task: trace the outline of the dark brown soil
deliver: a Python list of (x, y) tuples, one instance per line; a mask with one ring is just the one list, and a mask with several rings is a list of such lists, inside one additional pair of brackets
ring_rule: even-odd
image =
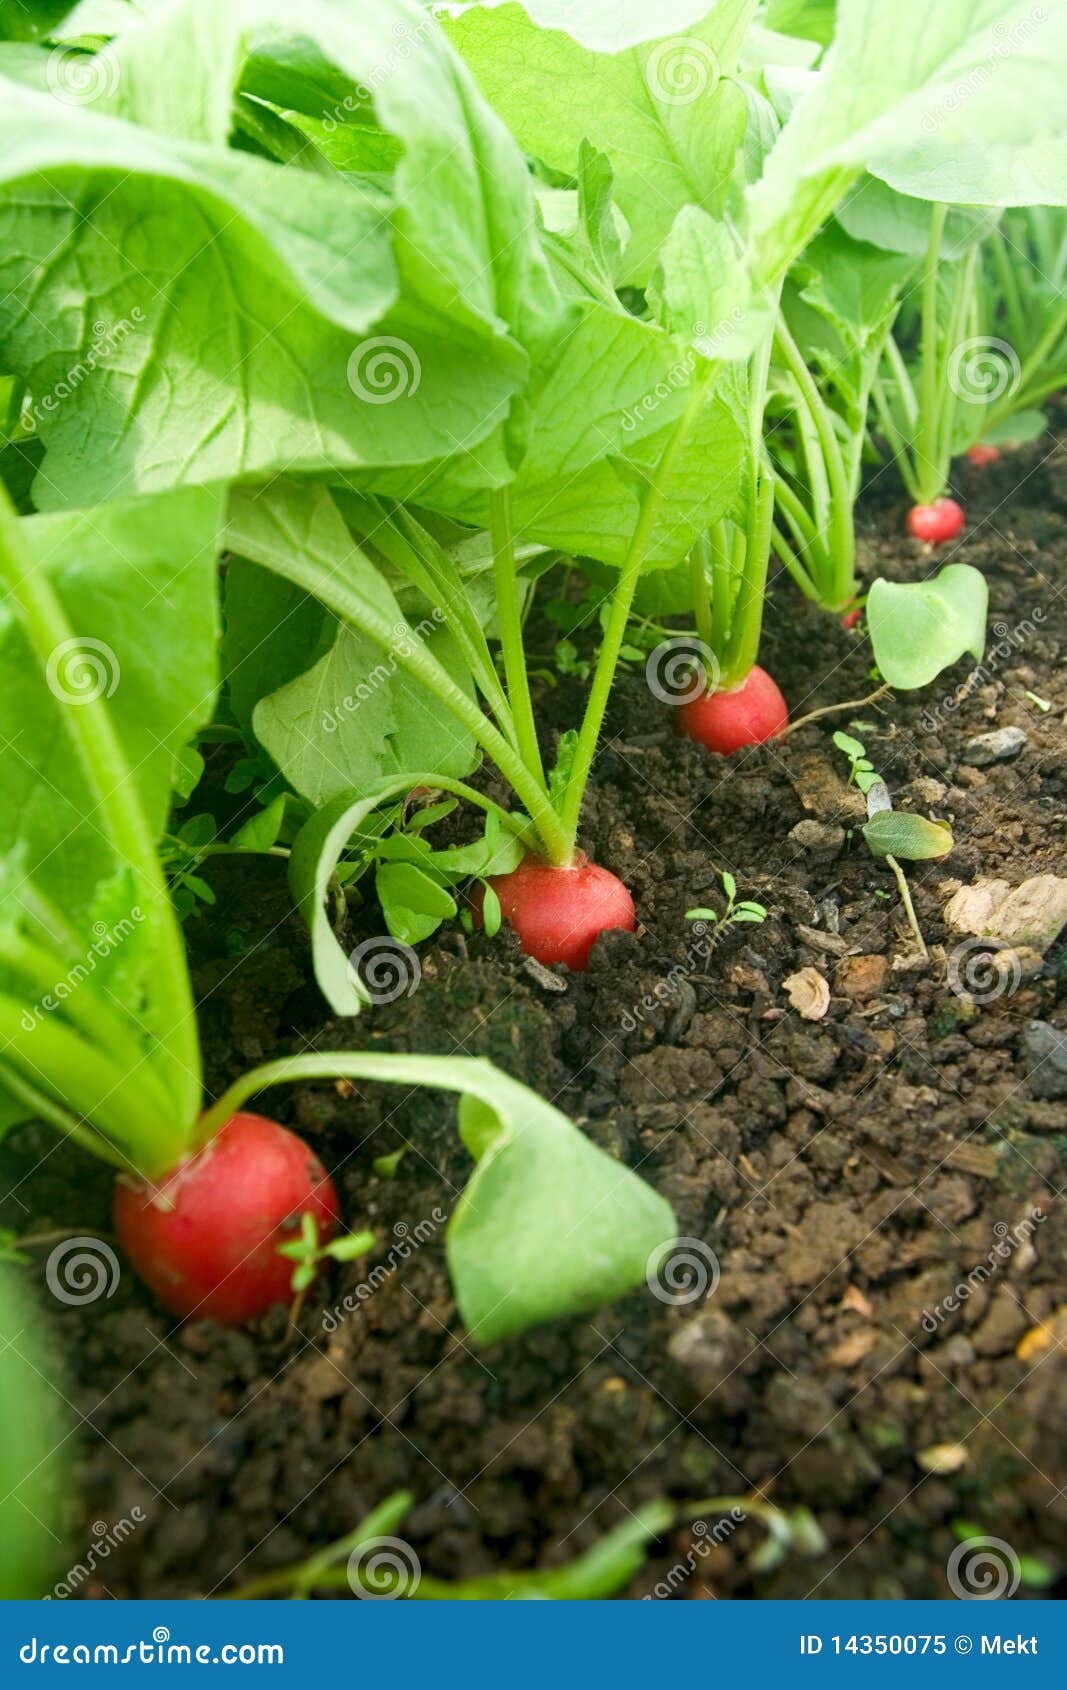
[[(918, 964), (892, 877), (856, 837), (807, 850), (789, 835), (804, 817), (851, 828), (856, 808), (830, 737), (847, 715), (725, 764), (667, 738), (637, 669), (620, 678), (588, 805), (585, 845), (632, 886), (642, 928), (601, 941), (591, 972), (553, 993), (528, 972), (512, 940), (465, 939), (455, 926), (424, 948), (419, 992), (350, 1024), (325, 1025), (279, 865), (213, 873), (220, 901), (198, 938), (207, 1060), (216, 1085), (259, 1060), (312, 1044), (482, 1054), (533, 1084), (671, 1199), (683, 1234), (705, 1241), (722, 1265), (715, 1294), (673, 1307), (642, 1291), (597, 1314), (473, 1354), (455, 1317), (434, 1211), (449, 1207), (469, 1168), (443, 1096), (324, 1085), (271, 1099), (338, 1172), (348, 1224), (376, 1228), (381, 1263), (427, 1221), (431, 1234), (332, 1335), (321, 1318), (367, 1271), (341, 1267), (313, 1294), (294, 1337), (280, 1314), (252, 1333), (167, 1325), (127, 1273), (113, 1298), (84, 1309), (48, 1308), (83, 1423), (72, 1539), (76, 1560), (99, 1522), (145, 1519), (82, 1589), (91, 1595), (184, 1596), (219, 1593), (336, 1540), (392, 1490), (408, 1486), (418, 1499), (403, 1529), (427, 1572), (449, 1578), (567, 1561), (647, 1498), (760, 1494), (782, 1509), (810, 1508), (828, 1547), (757, 1574), (748, 1565), (764, 1534), (752, 1521), (696, 1552), (688, 1529), (660, 1542), (628, 1595), (646, 1594), (681, 1561), (678, 1597), (931, 1597), (948, 1594), (945, 1567), (963, 1521), (1055, 1571), (1067, 1564), (1065, 1305), (1067, 1107), (1029, 1077), (1022, 1033), (1034, 1018), (1067, 1028), (1059, 947), (1010, 994), (974, 1008), (946, 983), (945, 883), (1064, 870), (1066, 676), (1060, 662), (1067, 581), (1067, 452), (1044, 446), (969, 483), (970, 531), (955, 555), (985, 569), (1006, 652), (957, 710), (942, 708), (959, 678), (860, 712), (860, 734), (897, 803), (952, 822), (953, 854), (910, 875), (932, 963)], [(778, 586), (764, 651), (796, 714), (870, 691), (868, 646)], [(3, 1218), (18, 1226), (107, 1228), (107, 1173), (69, 1157), (34, 1168), (49, 1138), (33, 1129), (6, 1144), (4, 1174), (27, 1175)], [(709, 958), (696, 955), (686, 909), (716, 901), (723, 868), (770, 911), (764, 925), (730, 929)], [(1032, 1239), (975, 1284), (959, 1312), (936, 1318), (945, 1297), (1036, 1207)], [(979, 771), (961, 760), (971, 735), (1012, 724), (1028, 735), (1020, 759)], [(824, 974), (833, 994), (824, 1020), (806, 1023), (789, 1006), (782, 980), (805, 966)], [(871, 538), (870, 567), (904, 579), (934, 566), (918, 546)], [(543, 702), (557, 728), (575, 720), (578, 691), (562, 688)], [(372, 1159), (408, 1144), (396, 1180), (378, 1178)], [(897, 504), (867, 518), (895, 536), (903, 515)]]

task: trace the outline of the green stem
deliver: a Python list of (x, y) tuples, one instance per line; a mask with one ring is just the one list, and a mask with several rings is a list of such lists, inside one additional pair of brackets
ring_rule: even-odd
[(712, 576), (712, 620), (713, 640), (720, 638), (725, 641), (728, 637), (733, 608), (732, 541), (726, 523), (719, 520), (709, 532)]
[(129, 1172), (130, 1162), (74, 1114), (46, 1092), (34, 1086), (17, 1070), (0, 1059), (0, 1089), (7, 1091), (21, 1102), (33, 1116), (47, 1122), (88, 1152), (124, 1172)]
[(741, 684), (751, 671), (758, 657), (772, 536), (775, 499), (775, 479), (769, 465), (765, 465), (759, 475), (750, 506), (743, 571), (735, 603), (728, 646), (720, 678), (720, 686), (728, 688)]
[(796, 556), (788, 541), (776, 525), (772, 525), (771, 540), (772, 547), (779, 560), (806, 599), (814, 603), (818, 603), (818, 593), (813, 583)]
[(5, 1072), (10, 1070), (38, 1095), (50, 1098), (53, 1105), (45, 1117), (54, 1121), (58, 1114), (92, 1126), (126, 1155), (125, 1166), (133, 1166), (149, 1177), (167, 1172), (191, 1146), (193, 1122), (187, 1131), (178, 1133), (172, 1117), (158, 1112), (155, 1088), (145, 1088), (140, 1068), (148, 1059), (115, 1058), (54, 1017), (28, 1018), (24, 1001), (0, 994), (0, 1056)]
[(928, 502), (943, 491), (944, 477), (939, 464), (938, 447), (942, 424), (942, 401), (944, 396), (943, 363), (939, 341), (937, 311), (941, 245), (948, 208), (942, 204), (934, 204), (931, 214), (931, 228), (925, 264), (922, 298), (922, 329), (919, 425), (916, 434), (916, 476), (921, 502)]
[(515, 726), (517, 748), (531, 774), (545, 787), (545, 774), (539, 747), (527, 672), (510, 507), (510, 496), (506, 487), (491, 494), (491, 526), (498, 625), (507, 685), (508, 701)]
[(295, 552), (286, 557), (286, 575), (316, 597), (344, 621), (360, 629), (414, 677), (458, 719), (497, 766), (526, 809), (537, 832), (543, 854), (552, 863), (563, 867), (573, 859), (573, 843), (563, 828), (543, 786), (518, 753), (478, 706), (416, 637), (398, 643), (396, 629), (345, 580), (334, 574), (327, 582), (318, 568), (305, 569), (300, 555)]
[(642, 498), (640, 511), (623, 566), (600, 649), (561, 812), (562, 826), (572, 854), (576, 842), (581, 809), (634, 597), (648, 547), (677, 456), (703, 410), (718, 367), (710, 364), (697, 382), (686, 407), (673, 432)]
[[(133, 871), (135, 894), (153, 909), (153, 929), (158, 948), (152, 991), (164, 1014), (157, 1029), (158, 1047), (153, 1059), (163, 1080), (163, 1091), (174, 1099), (170, 1132), (177, 1160), (187, 1141), (201, 1102), (201, 1064), (194, 1006), (183, 944), (154, 844), (138, 800), (132, 778), (104, 700), (84, 698), (66, 710), (64, 720), (106, 824), (116, 855)], [(6, 488), (0, 482), (0, 576), (20, 614), (28, 639), (44, 672), (54, 651), (73, 638), (67, 617), (48, 576), (37, 566)]]
[[(917, 504), (920, 500), (920, 494), (907, 444), (892, 413), (891, 405), (881, 381), (876, 379), (872, 391), (872, 395), (881, 428), (886, 438), (909, 497)], [(890, 340), (889, 345), (896, 351), (895, 341)]]
[[(788, 327), (784, 314), (780, 311), (775, 332), (776, 344), (799, 391), (802, 403), (815, 428), (823, 463), (810, 466), (816, 471), (812, 489), (825, 504), (816, 504), (819, 511), (818, 529), (824, 538), (824, 552), (831, 577), (820, 582), (827, 600), (836, 607), (855, 593), (854, 493), (851, 479), (830, 411)], [(812, 571), (817, 578), (822, 571)]]
[(896, 858), (888, 854), (885, 859), (895, 876), (911, 929), (917, 941), (922, 956), (928, 961), (929, 953), (918, 922), (906, 876)]
[(694, 616), (698, 637), (704, 646), (710, 651), (713, 645), (713, 615), (709, 584), (709, 575), (711, 552), (709, 536), (705, 532), (695, 542), (689, 556), (690, 582)]

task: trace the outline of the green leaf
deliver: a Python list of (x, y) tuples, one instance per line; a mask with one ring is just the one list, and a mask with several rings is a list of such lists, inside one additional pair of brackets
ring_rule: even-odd
[(347, 1261), (356, 1260), (365, 1255), (376, 1245), (376, 1234), (372, 1231), (367, 1230), (330, 1241), (322, 1253), (334, 1260)]
[(948, 826), (908, 812), (882, 811), (874, 816), (863, 828), (863, 835), (872, 853), (881, 856), (891, 856), (911, 861), (942, 858), (953, 848), (953, 836)]
[(388, 930), (393, 937), (408, 945), (417, 944), (435, 932), (442, 922), (455, 916), (458, 908), (450, 893), (421, 869), (410, 863), (386, 863), (377, 870), (375, 884)]
[(983, 443), (1002, 446), (1012, 449), (1029, 444), (1041, 438), (1049, 428), (1049, 419), (1045, 412), (1038, 410), (1024, 410), (1013, 413), (983, 431), (982, 436)]
[(548, 1319), (596, 1308), (644, 1280), (650, 1253), (675, 1236), (674, 1217), (663, 1199), (585, 1139), (556, 1109), (501, 1074), (487, 1069), (477, 1086), (466, 1086), (460, 1109), (460, 1133), (478, 1165), (448, 1225), (448, 1258), (459, 1309), (474, 1341), (485, 1344)]
[(148, 500), (118, 503), (91, 511), (24, 519), (24, 534), (62, 601), (76, 643), (52, 654), (47, 677), (30, 657), (22, 627), (8, 603), (0, 597), (0, 748), (5, 800), (0, 810), (0, 860), (19, 856), (22, 870), (73, 919), (90, 907), (97, 886), (116, 869), (63, 717), (87, 697), (105, 697), (153, 837), (162, 835), (178, 766), (189, 742), (211, 716), (217, 685), (216, 561), (221, 531), (221, 499), (216, 491), (191, 491)]
[(759, 279), (780, 277), (865, 167), (900, 192), (931, 200), (967, 205), (1062, 204), (1067, 198), (1067, 175), (1062, 70), (1067, 54), (1067, 9), (1033, 7), (1030, 0), (942, 0), (932, 9), (927, 0), (838, 0), (838, 25), (834, 41), (812, 86), (796, 105), (749, 200)]
[(622, 281), (641, 285), (650, 277), (657, 253), (680, 208), (690, 204), (721, 212), (734, 172), (747, 117), (746, 98), (731, 80), (747, 24), (755, 10), (753, 0), (720, 0), (689, 21), (684, 34), (671, 39), (669, 15), (656, 10), (654, 44), (619, 46), (624, 30), (613, 23), (607, 32), (614, 46), (598, 53), (559, 30), (575, 27), (567, 17), (558, 28), (540, 27), (518, 6), (470, 7), (444, 27), (472, 69), (479, 85), (526, 150), (565, 175), (575, 175), (582, 141), (588, 141), (609, 158), (615, 174), (615, 198), (632, 232), (624, 257)]
[(970, 565), (950, 564), (929, 581), (899, 584), (879, 579), (872, 584), (867, 601), (866, 614), (875, 660), (886, 682), (895, 689), (910, 690), (925, 686), (966, 652), (980, 662), (985, 648), (988, 588), (984, 575)]
[[(174, 484), (327, 469), (391, 468), (406, 489), (422, 484), (426, 463), (460, 459), (467, 485), (492, 484), (507, 472), (501, 431), (533, 352), (550, 343), (562, 325), (561, 307), (538, 241), (530, 180), (521, 154), (437, 29), (411, 0), (384, 0), (356, 9), (310, 0), (298, 12), (270, 0), (181, 0), (152, 10), (109, 49), (106, 67), (87, 59), (81, 73), (101, 83), (97, 101), (79, 104), (7, 81), (0, 107), (0, 195), (7, 232), (0, 253), (0, 326), (8, 369), (26, 378), (49, 452), (49, 475), (38, 479), (39, 502), (85, 501)], [(261, 44), (297, 29), (352, 86), (367, 83), (380, 127), (401, 144), (386, 195), (376, 184), (281, 166), (226, 146), (233, 85), (253, 32)], [(403, 39), (403, 75), (379, 75), (396, 51)], [(71, 210), (80, 198), (94, 206), (91, 219)]]
[(486, 935), (491, 938), (495, 937), (500, 930), (502, 922), (502, 912), (499, 897), (494, 887), (486, 881), (483, 892), (482, 923)]
[(334, 1052), (283, 1059), (248, 1074), (217, 1103), (213, 1115), (240, 1108), (243, 1101), (274, 1084), (343, 1077), (414, 1087), (437, 1087), (460, 1094), (459, 1131), (476, 1165), (449, 1221), (446, 1239), (447, 1256), (458, 1308), (474, 1342), (484, 1345), (542, 1322), (588, 1312), (645, 1283), (650, 1264), (659, 1265), (676, 1234), (675, 1219), (667, 1202), (626, 1167), (598, 1148), (550, 1103), (485, 1061), (467, 1058)]
[(817, 42), (827, 47), (833, 38), (836, 18), (836, 0), (766, 0), (765, 21), (769, 28), (790, 35)]
[(277, 842), (285, 816), (286, 804), (286, 794), (281, 794), (242, 825), (233, 836), (230, 842), (231, 846), (244, 850), (259, 852), (269, 851)]
[(327, 891), (337, 865), (352, 835), (358, 834), (380, 804), (417, 786), (438, 784), (478, 804), (483, 803), (478, 794), (460, 783), (442, 779), (428, 772), (412, 772), (386, 778), (367, 792), (339, 794), (308, 820), (294, 841), (288, 870), (292, 894), (311, 934), (314, 971), (320, 988), (336, 1014), (355, 1015), (370, 998), (333, 932), (326, 906)]
[(656, 274), (647, 292), (661, 325), (695, 343), (706, 357), (724, 360), (748, 357), (768, 334), (775, 314), (772, 301), (753, 297), (750, 280), (733, 234), (697, 205), (682, 207), (660, 250)]

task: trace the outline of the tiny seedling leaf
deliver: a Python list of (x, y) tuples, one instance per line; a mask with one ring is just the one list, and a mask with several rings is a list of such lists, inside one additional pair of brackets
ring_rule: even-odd
[(884, 811), (874, 816), (862, 830), (868, 846), (876, 856), (890, 856), (909, 861), (943, 858), (953, 847), (953, 838), (950, 828), (945, 824), (906, 812)]
[(502, 913), (499, 898), (494, 888), (489, 884), (485, 882), (482, 914), (484, 931), (491, 939), (499, 932), (502, 920)]

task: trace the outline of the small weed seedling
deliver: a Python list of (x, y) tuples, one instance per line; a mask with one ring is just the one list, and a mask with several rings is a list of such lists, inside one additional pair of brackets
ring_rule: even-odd
[(951, 831), (946, 824), (909, 813), (894, 811), (886, 784), (869, 759), (862, 743), (838, 731), (832, 741), (850, 760), (850, 778), (864, 795), (867, 802), (868, 820), (861, 833), (873, 855), (884, 858), (895, 876), (910, 926), (922, 957), (928, 961), (929, 954), (916, 915), (908, 883), (900, 864), (901, 857), (907, 861), (935, 860), (948, 854), (954, 843)]
[(701, 907), (687, 911), (685, 919), (689, 921), (702, 921), (715, 926), (719, 936), (733, 925), (745, 923), (761, 924), (767, 917), (767, 909), (759, 903), (746, 900), (738, 901), (736, 896), (737, 890), (735, 878), (727, 871), (722, 871), (721, 882), (727, 901), (725, 909), (720, 916), (714, 909)]
[(315, 1217), (309, 1210), (300, 1216), (300, 1232), (298, 1237), (277, 1247), (277, 1254), (294, 1263), (290, 1282), (293, 1298), (289, 1322), (295, 1327), (307, 1291), (314, 1282), (323, 1264), (328, 1261), (353, 1261), (367, 1254), (376, 1242), (375, 1234), (368, 1230), (350, 1234), (322, 1243)]

